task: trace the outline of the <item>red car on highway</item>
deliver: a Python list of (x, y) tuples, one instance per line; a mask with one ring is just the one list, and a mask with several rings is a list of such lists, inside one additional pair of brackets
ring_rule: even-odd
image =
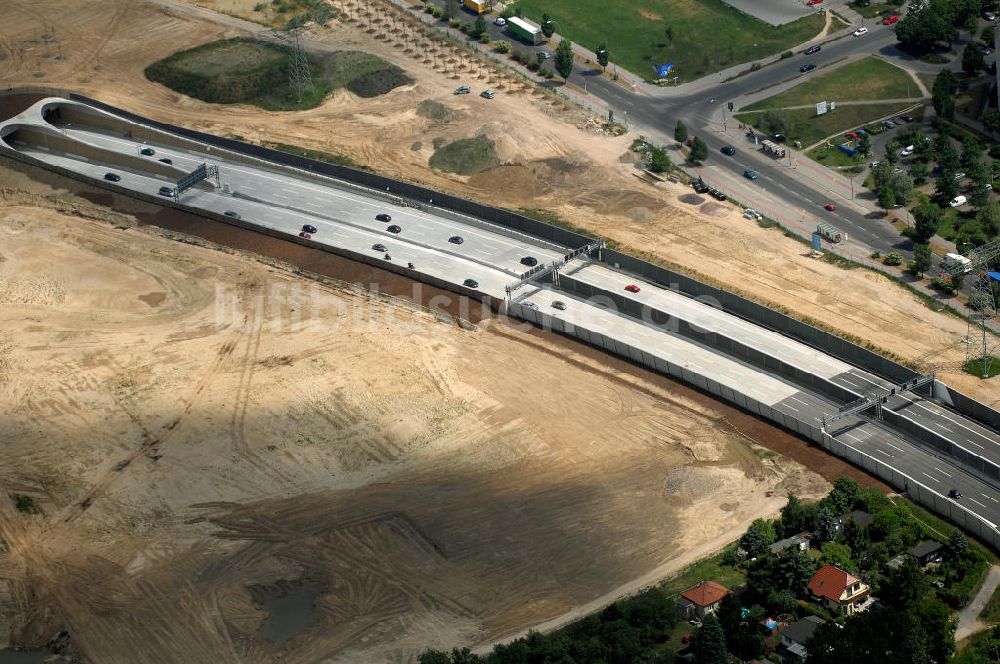
[(882, 22), (883, 25), (890, 25), (894, 24), (898, 22), (900, 18), (898, 15), (891, 15), (884, 19)]
[(632, 293), (636, 293), (640, 292), (640, 288), (636, 285), (634, 284), (630, 284), (625, 287), (625, 290)]
[(826, 203), (824, 206), (825, 209), (829, 211), (835, 211), (837, 210), (837, 206), (833, 203)]

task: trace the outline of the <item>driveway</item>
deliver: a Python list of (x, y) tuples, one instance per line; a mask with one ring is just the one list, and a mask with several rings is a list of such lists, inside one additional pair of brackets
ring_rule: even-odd
[(986, 579), (978, 593), (966, 607), (960, 612), (958, 624), (954, 640), (959, 641), (990, 626), (979, 620), (979, 615), (996, 588), (1000, 585), (1000, 566), (992, 565), (988, 571)]

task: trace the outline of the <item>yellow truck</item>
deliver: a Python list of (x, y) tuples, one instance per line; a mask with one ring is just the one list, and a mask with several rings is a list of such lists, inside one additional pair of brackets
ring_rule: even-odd
[(464, 6), (478, 14), (482, 14), (488, 10), (488, 4), (487, 0), (463, 0)]

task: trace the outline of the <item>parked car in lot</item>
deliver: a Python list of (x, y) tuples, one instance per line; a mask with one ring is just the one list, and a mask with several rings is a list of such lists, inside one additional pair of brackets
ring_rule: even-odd
[(628, 284), (624, 289), (629, 292), (634, 293), (638, 293), (641, 289), (637, 285), (633, 284)]
[(859, 37), (865, 34), (867, 34), (868, 30), (868, 28), (864, 26), (857, 28), (853, 33), (852, 33), (854, 37)]
[(386, 252), (387, 250), (386, 246), (385, 245), (380, 243), (377, 243), (372, 246), (373, 251), (374, 250), (380, 252)]
[(759, 178), (759, 174), (756, 171), (748, 169), (743, 172), (744, 177), (750, 180), (755, 180)]
[(812, 63), (807, 63), (809, 64), (805, 64), (800, 67), (800, 72), (804, 73), (812, 70), (816, 68), (816, 64)]
[(471, 90), (470, 86), (466, 85), (462, 85), (455, 89), (453, 94), (457, 95), (466, 94), (470, 94)]
[(837, 206), (833, 203), (832, 202), (828, 202), (822, 207), (828, 211), (835, 211), (837, 210)]
[(760, 221), (763, 219), (763, 216), (753, 208), (746, 208), (743, 213), (743, 217), (749, 220), (750, 219)]
[(104, 175), (104, 179), (108, 181), (115, 182), (119, 182), (122, 178), (117, 174), (108, 172)]
[(890, 129), (896, 126), (895, 123), (890, 120), (885, 120), (881, 123), (886, 129)]
[(140, 151), (141, 154), (147, 156), (152, 156), (155, 154), (155, 150), (153, 148), (145, 147), (147, 148), (142, 148)]
[(821, 50), (821, 45), (813, 45), (803, 51), (803, 54), (807, 55), (811, 55), (817, 53)]
[(897, 116), (893, 118), (892, 117), (893, 122), (898, 125), (902, 125), (907, 121), (901, 116)]
[(724, 201), (727, 200), (727, 196), (722, 192), (716, 189), (710, 189), (709, 192), (710, 195), (720, 201)]
[(505, 26), (507, 22), (503, 17), (499, 17), (494, 20), (494, 24), (501, 27)]
[(807, 4), (811, 6), (815, 6), (821, 4), (822, 4), (823, 0), (808, 0)]
[(379, 221), (386, 222), (390, 222), (392, 218), (389, 214), (382, 213), (375, 215), (375, 219)]
[(552, 302), (552, 307), (558, 310), (566, 310), (567, 306), (564, 302), (557, 300)]
[(464, 280), (463, 285), (469, 288), (478, 288), (479, 284), (476, 280), (470, 278)]
[(171, 187), (165, 186), (161, 186), (158, 191), (159, 195), (169, 197), (173, 197), (175, 194), (175, 190)]
[(232, 210), (226, 210), (224, 213), (225, 216), (230, 217), (236, 219), (241, 219), (241, 215), (237, 212)]
[(495, 92), (490, 89), (487, 89), (482, 92), (480, 96), (487, 99), (493, 99), (495, 96)]
[(967, 202), (967, 197), (963, 195), (958, 195), (949, 202), (949, 206), (953, 208), (959, 207)]
[(393, 225), (388, 226), (386, 230), (391, 233), (397, 234), (401, 232), (401, 227), (397, 225), (393, 224)]
[(722, 147), (720, 151), (724, 154), (730, 156), (735, 155), (736, 151), (734, 147), (726, 145)]
[(902, 116), (898, 116), (906, 123), (909, 123), (913, 121), (913, 117), (908, 115), (900, 115)]
[(983, 12), (983, 18), (988, 21), (993, 21), (996, 19), (996, 15), (992, 12)]
[(537, 266), (538, 262), (536, 258), (531, 256), (526, 256), (520, 259), (520, 264), (531, 267)]
[(463, 237), (461, 236), (456, 236), (458, 235), (450, 237), (448, 241), (453, 244), (459, 245), (463, 243), (464, 241)]
[(913, 154), (915, 149), (913, 145), (908, 145), (900, 152), (900, 156), (905, 157), (911, 156)]
[(698, 193), (705, 193), (709, 191), (709, 187), (699, 178), (698, 180), (694, 181), (693, 186), (694, 190)]
[(901, 18), (897, 15), (891, 15), (887, 17), (882, 21), (882, 25), (892, 25), (898, 22)]
[(302, 226), (302, 231), (306, 232), (307, 233), (314, 234), (318, 232), (317, 228), (315, 226), (308, 224), (306, 224)]

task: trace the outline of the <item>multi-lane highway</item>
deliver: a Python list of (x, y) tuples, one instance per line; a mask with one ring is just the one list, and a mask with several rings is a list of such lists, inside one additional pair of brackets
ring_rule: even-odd
[[(422, 210), (393, 201), (385, 193), (211, 147), (119, 119), (75, 102), (45, 99), (14, 119), (0, 123), (0, 149), (86, 180), (156, 197), (162, 187), (169, 193), (183, 174), (206, 162), (218, 168), (221, 187), (207, 180), (180, 194), (180, 203), (190, 209), (239, 215), (240, 221), (298, 240), (304, 226), (314, 226), (311, 243), (383, 261), (413, 264), (413, 272), (503, 300), (506, 288), (530, 267), (525, 262), (560, 263), (571, 249), (480, 220), (430, 206)], [(726, 337), (795, 368), (797, 374), (772, 372), (767, 362), (753, 363), (706, 337), (679, 332), (675, 326), (620, 312), (606, 304), (608, 298), (583, 299), (549, 284), (526, 284), (515, 291), (514, 302), (578, 330), (581, 338), (596, 334), (678, 369), (676, 373), (707, 378), (748, 404), (751, 400), (778, 422), (797, 422), (818, 431), (823, 415), (835, 412), (844, 401), (831, 398), (829, 390), (816, 389), (817, 381), (828, 381), (857, 395), (890, 385), (878, 377), (751, 322), (581, 255), (562, 266), (563, 275), (597, 290), (613, 293), (719, 337)], [(885, 423), (852, 419), (839, 421), (836, 438), (849, 447), (888, 466), (936, 494), (948, 510), (969, 511), (991, 527), (1000, 522), (1000, 491), (984, 478), (961, 467)], [(992, 430), (927, 400), (907, 395), (888, 405), (907, 418), (984, 457), (1000, 459), (1000, 438)], [(55, 111), (43, 119), (42, 108), (73, 107), (73, 125), (66, 125)], [(961, 503), (946, 499), (952, 488), (969, 497)], [(141, 144), (130, 138), (135, 128), (148, 139)], [(624, 288), (631, 284), (639, 288), (633, 293)]]

